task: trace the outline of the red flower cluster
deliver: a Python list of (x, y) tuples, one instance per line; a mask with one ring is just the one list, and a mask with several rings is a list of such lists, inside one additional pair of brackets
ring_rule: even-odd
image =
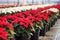
[(14, 30), (13, 25), (8, 22), (7, 19), (6, 19), (2, 17), (0, 17), (0, 27), (8, 28), (12, 30)]
[(0, 39), (3, 40), (8, 40), (8, 38), (7, 38), (9, 35), (8, 31), (7, 33), (6, 30), (4, 28), (0, 28)]
[(60, 4), (57, 5), (53, 7), (56, 7), (54, 8), (60, 9)]

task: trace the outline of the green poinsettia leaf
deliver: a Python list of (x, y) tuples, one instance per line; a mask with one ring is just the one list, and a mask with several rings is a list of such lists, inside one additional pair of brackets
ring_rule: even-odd
[(15, 27), (19, 26), (19, 24), (15, 23), (14, 26)]
[(1, 13), (0, 16), (4, 16), (5, 14), (6, 13)]
[(11, 35), (17, 34), (14, 32), (15, 31), (9, 30), (9, 31)]
[(36, 32), (35, 31), (34, 26), (31, 30), (32, 31)]

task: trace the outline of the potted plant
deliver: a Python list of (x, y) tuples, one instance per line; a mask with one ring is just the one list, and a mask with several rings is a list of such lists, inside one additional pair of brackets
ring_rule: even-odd
[[(30, 40), (30, 38), (32, 34), (32, 31), (35, 31), (33, 30), (34, 28), (33, 28), (33, 24), (31, 22), (28, 22), (29, 20), (28, 19), (25, 19), (23, 20), (23, 18), (22, 18), (18, 20), (18, 18), (14, 22), (12, 22), (14, 26), (15, 32), (16, 34), (15, 34), (15, 38), (16, 40)], [(18, 21), (17, 21), (18, 20)]]
[(33, 34), (31, 38), (31, 40), (38, 40), (39, 38), (40, 30), (42, 29), (43, 25), (43, 23), (41, 22), (35, 22), (34, 25), (35, 32), (32, 32)]

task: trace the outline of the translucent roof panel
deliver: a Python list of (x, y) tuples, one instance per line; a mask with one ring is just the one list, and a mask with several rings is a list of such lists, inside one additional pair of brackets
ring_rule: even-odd
[(0, 0), (0, 4), (6, 4), (4, 3), (8, 4), (13, 3), (13, 4), (17, 3), (21, 4), (19, 3), (25, 4), (23, 3), (32, 4), (41, 4), (52, 3), (60, 3), (60, 0)]

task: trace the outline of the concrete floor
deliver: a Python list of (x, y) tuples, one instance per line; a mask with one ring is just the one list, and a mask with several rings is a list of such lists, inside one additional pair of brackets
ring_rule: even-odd
[[(46, 35), (44, 37), (42, 36), (39, 37), (39, 40), (56, 40), (58, 34), (59, 36), (60, 32), (60, 19), (58, 19), (54, 26), (49, 30), (51, 31), (46, 32)], [(59, 40), (60, 40), (60, 39), (59, 38)]]

